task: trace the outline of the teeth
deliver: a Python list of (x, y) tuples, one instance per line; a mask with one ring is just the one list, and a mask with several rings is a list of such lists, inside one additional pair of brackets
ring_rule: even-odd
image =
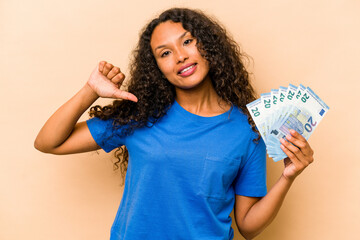
[(195, 66), (195, 65), (196, 64), (192, 65), (186, 68), (181, 71), (180, 70), (180, 74), (181, 74), (189, 70)]

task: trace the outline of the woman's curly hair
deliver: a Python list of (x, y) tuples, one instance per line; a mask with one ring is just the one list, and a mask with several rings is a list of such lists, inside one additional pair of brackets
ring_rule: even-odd
[[(225, 29), (218, 23), (207, 16), (199, 10), (192, 10), (184, 8), (172, 8), (162, 13), (159, 17), (154, 19), (143, 29), (137, 46), (133, 53), (133, 57), (130, 63), (130, 76), (128, 90), (139, 98), (137, 103), (130, 101), (120, 100), (116, 100), (110, 105), (102, 107), (100, 106), (95, 106), (90, 109), (90, 116), (99, 118), (105, 120), (111, 118), (115, 129), (121, 128), (120, 135), (125, 136), (132, 134), (134, 130), (145, 126), (150, 127), (165, 114), (175, 100), (175, 89), (164, 76), (158, 67), (150, 45), (151, 37), (154, 30), (159, 24), (167, 21), (180, 22), (185, 30), (189, 31), (193, 37), (197, 40), (197, 46), (201, 54), (209, 63), (209, 75), (217, 94), (226, 102), (234, 105), (241, 109), (248, 117), (248, 121), (252, 127), (253, 131), (257, 132), (255, 125), (245, 105), (255, 99), (255, 93), (249, 81), (249, 75), (243, 63), (246, 55), (241, 52), (237, 43), (227, 34)], [(115, 154), (118, 160), (114, 165), (116, 169), (120, 166), (122, 173), (126, 172), (128, 160), (128, 152), (125, 146), (118, 148)]]

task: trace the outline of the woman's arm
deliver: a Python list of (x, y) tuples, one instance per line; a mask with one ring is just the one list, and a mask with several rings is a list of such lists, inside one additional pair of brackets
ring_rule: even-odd
[(296, 177), (311, 163), (313, 162), (313, 151), (306, 140), (298, 133), (296, 131), (290, 130), (291, 135), (287, 136), (288, 142), (282, 139), (281, 142), (282, 143), (281, 147), (288, 157), (289, 158), (284, 159), (285, 168), (281, 177), (263, 198), (255, 198), (236, 195), (235, 210), (235, 219), (240, 233), (247, 239), (252, 239), (268, 226), (276, 216), (280, 208), (287, 193)]
[(82, 114), (100, 97), (125, 99), (137, 102), (137, 98), (132, 94), (119, 89), (125, 77), (118, 67), (115, 67), (111, 64), (103, 61), (99, 63), (90, 76), (89, 80), (79, 92), (63, 105), (51, 116), (39, 132), (34, 144), (35, 148), (43, 152), (57, 154), (66, 154), (84, 152), (99, 149), (99, 147), (93, 139), (87, 126), (86, 122), (81, 122), (77, 123)]

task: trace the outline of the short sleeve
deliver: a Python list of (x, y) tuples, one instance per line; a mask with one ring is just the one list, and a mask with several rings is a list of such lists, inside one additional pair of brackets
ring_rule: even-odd
[(236, 194), (245, 196), (254, 197), (260, 197), (265, 196), (267, 192), (266, 181), (266, 148), (265, 144), (261, 138), (257, 143), (251, 142), (250, 153), (241, 165), (237, 176), (234, 183), (235, 191)]
[(113, 125), (113, 119), (103, 120), (95, 117), (88, 120), (86, 122), (91, 134), (95, 141), (105, 152), (109, 152), (116, 148), (117, 148), (125, 144), (125, 140), (124, 137), (120, 137), (114, 130)]

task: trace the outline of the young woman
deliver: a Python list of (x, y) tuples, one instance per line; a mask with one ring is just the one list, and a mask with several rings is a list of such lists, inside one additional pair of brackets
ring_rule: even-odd
[[(57, 154), (69, 154), (103, 149), (108, 152), (118, 147), (119, 164), (127, 170), (123, 197), (111, 231), (111, 239), (197, 239), (232, 239), (234, 235), (229, 214), (235, 207), (235, 221), (240, 232), (247, 240), (255, 237), (274, 219), (293, 181), (313, 160), (313, 152), (308, 143), (301, 135), (294, 131), (282, 143), (282, 148), (288, 157), (284, 160), (285, 168), (277, 183), (267, 193), (266, 184), (266, 156), (265, 147), (245, 106), (255, 98), (238, 46), (217, 23), (198, 11), (175, 8), (164, 12), (145, 27), (142, 33), (131, 64), (131, 75), (127, 92), (119, 89), (125, 77), (118, 67), (104, 61), (99, 63), (82, 89), (54, 113), (42, 128), (35, 142), (35, 147), (42, 152)], [(85, 122), (78, 122), (79, 117), (100, 97), (116, 98), (113, 104), (104, 107), (96, 106), (91, 108), (90, 113), (93, 118)]]

